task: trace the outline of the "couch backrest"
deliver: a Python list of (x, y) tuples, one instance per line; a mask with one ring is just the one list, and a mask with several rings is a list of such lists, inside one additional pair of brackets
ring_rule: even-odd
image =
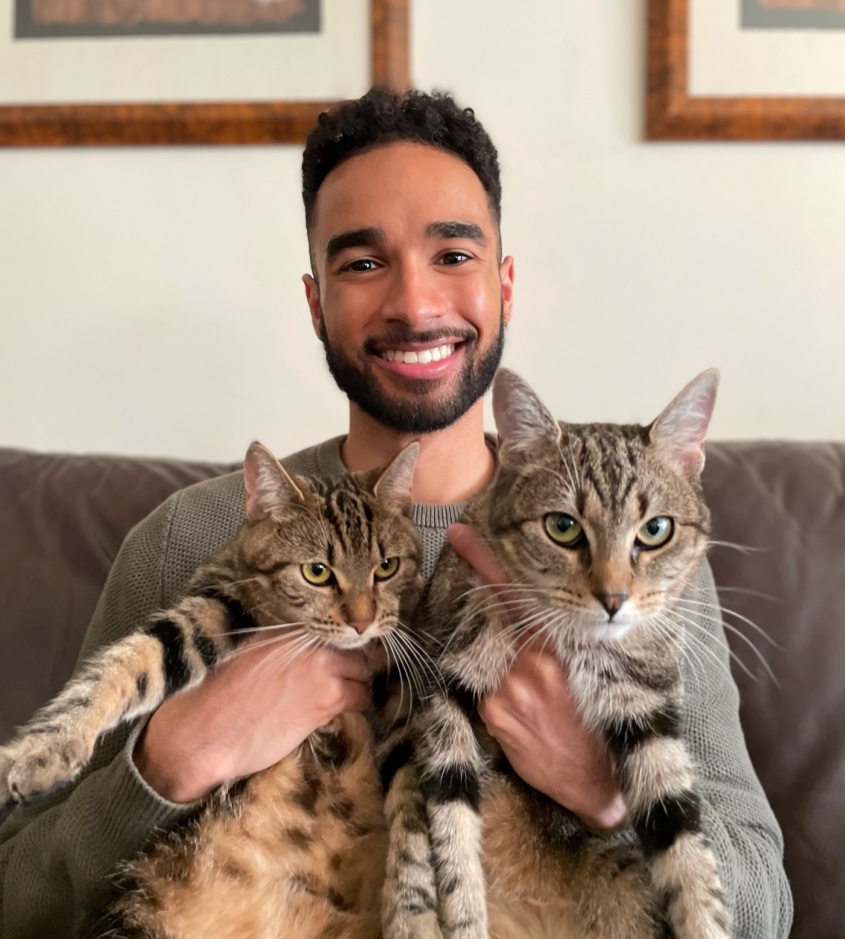
[[(786, 864), (797, 904), (793, 939), (845, 938), (841, 898), (845, 890), (845, 636), (845, 444), (709, 443), (704, 481), (714, 520), (714, 541), (744, 546), (738, 549), (715, 544), (710, 554), (736, 660), (733, 670), (742, 696), (741, 714), (751, 756), (786, 836)], [(231, 470), (232, 466), (130, 458), (53, 456), (0, 449), (0, 741), (61, 687), (71, 672), (86, 627), (111, 564), (127, 531), (175, 490)]]

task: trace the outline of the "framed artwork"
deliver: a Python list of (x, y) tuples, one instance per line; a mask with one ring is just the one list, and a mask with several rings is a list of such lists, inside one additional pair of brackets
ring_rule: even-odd
[(359, 96), (375, 83), (405, 90), (409, 85), (409, 0), (0, 0), (0, 146), (164, 144), (302, 143), (321, 112), (338, 101)]
[(649, 0), (648, 53), (648, 79), (646, 137), (656, 140), (784, 140), (845, 138), (845, 0)]

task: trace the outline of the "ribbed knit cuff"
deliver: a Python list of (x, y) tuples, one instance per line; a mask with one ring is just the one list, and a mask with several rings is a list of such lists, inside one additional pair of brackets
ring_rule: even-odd
[(460, 520), (463, 515), (469, 500), (463, 502), (450, 504), (412, 503), (411, 517), (417, 528), (424, 528), (445, 529), (450, 525)]

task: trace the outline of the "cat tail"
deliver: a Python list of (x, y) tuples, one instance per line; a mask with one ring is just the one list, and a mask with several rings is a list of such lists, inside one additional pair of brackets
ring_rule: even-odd
[(107, 647), (85, 663), (60, 693), (20, 729), (10, 744), (0, 748), (0, 806), (10, 806), (74, 779), (91, 758), (98, 737), (118, 725), (154, 711), (168, 696), (199, 683), (214, 664), (228, 655), (235, 646), (232, 635), (241, 636), (247, 620), (252, 621), (237, 602), (214, 590), (206, 589), (182, 599), (173, 609), (155, 615), (144, 628)]
[(652, 712), (615, 721), (605, 729), (607, 743), (613, 755), (631, 822), (645, 853), (653, 883), (663, 900), (662, 904), (677, 939), (731, 939), (730, 913), (725, 904), (714, 853), (702, 828), (700, 795), (695, 790), (693, 765), (681, 736), (681, 722), (678, 708), (670, 702)]

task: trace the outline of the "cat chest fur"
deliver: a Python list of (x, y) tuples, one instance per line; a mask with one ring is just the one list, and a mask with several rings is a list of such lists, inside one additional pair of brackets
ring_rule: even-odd
[(380, 933), (379, 912), (387, 841), (380, 782), (374, 765), (371, 732), (362, 715), (344, 714), (279, 763), (235, 788), (228, 799), (217, 799), (191, 824), (192, 832), (157, 843), (148, 855), (132, 866), (133, 884), (118, 903), (125, 921), (153, 936), (177, 936), (183, 939), (217, 936), (227, 939), (311, 939), (334, 936), (368, 939)]

